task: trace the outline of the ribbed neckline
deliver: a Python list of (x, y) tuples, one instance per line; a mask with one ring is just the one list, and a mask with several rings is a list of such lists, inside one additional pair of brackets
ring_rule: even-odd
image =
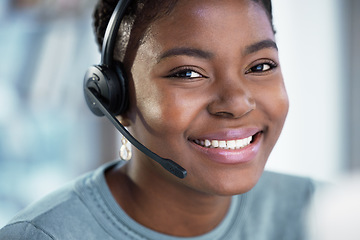
[(233, 196), (229, 210), (222, 222), (214, 229), (206, 234), (194, 237), (188, 237), (186, 238), (167, 235), (149, 229), (138, 223), (129, 216), (126, 213), (117, 203), (112, 194), (106, 182), (105, 175), (106, 170), (118, 164), (120, 166), (125, 163), (122, 161), (116, 161), (104, 165), (98, 169), (93, 173), (91, 186), (92, 184), (95, 188), (92, 189), (93, 193), (91, 193), (99, 196), (93, 199), (93, 201), (104, 201), (94, 204), (101, 207), (104, 209), (97, 214), (107, 215), (100, 218), (112, 221), (112, 224), (100, 223), (105, 225), (108, 232), (115, 238), (121, 234), (119, 231), (124, 232), (120, 229), (126, 229), (126, 231), (132, 231), (132, 233), (126, 233), (130, 236), (139, 236), (132, 239), (161, 240), (208, 240), (225, 239), (226, 235), (231, 234), (234, 225), (239, 226), (239, 221), (243, 221), (244, 217), (244, 212), (247, 194)]

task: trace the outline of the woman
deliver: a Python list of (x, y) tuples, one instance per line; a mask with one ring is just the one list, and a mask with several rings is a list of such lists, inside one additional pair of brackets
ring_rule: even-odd
[[(67, 239), (252, 239), (303, 239), (302, 211), (310, 198), (313, 187), (309, 180), (272, 173), (263, 173), (267, 159), (281, 132), (288, 110), (288, 100), (283, 81), (272, 24), (271, 2), (267, 0), (222, 0), (167, 0), (132, 1), (121, 27), (114, 58), (122, 62), (127, 76), (129, 88), (129, 108), (117, 117), (141, 143), (162, 157), (171, 159), (186, 169), (188, 173), (185, 179), (180, 179), (170, 173), (143, 153), (135, 149), (131, 160), (111, 163), (81, 178), (25, 210), (0, 231), (0, 239)], [(117, 2), (105, 1), (98, 4), (95, 14), (95, 25), (98, 39), (101, 46), (107, 22)]]

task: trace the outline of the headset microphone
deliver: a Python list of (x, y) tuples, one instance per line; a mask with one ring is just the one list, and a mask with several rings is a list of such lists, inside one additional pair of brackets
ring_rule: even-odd
[(118, 120), (115, 116), (124, 113), (128, 105), (128, 93), (126, 77), (122, 68), (121, 63), (114, 63), (112, 56), (118, 30), (126, 8), (130, 2), (130, 0), (120, 0), (117, 5), (109, 21), (105, 34), (102, 49), (102, 57), (101, 64), (89, 68), (85, 75), (84, 82), (84, 90), (86, 102), (90, 109), (95, 115), (100, 116), (105, 115), (121, 133), (131, 143), (142, 152), (157, 162), (172, 174), (182, 179), (186, 177), (187, 171), (175, 162), (169, 159), (162, 158), (147, 148), (134, 138)]

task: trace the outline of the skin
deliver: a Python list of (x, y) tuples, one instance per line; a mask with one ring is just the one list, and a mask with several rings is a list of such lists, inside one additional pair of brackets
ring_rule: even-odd
[[(195, 1), (181, 0), (170, 14), (155, 21), (149, 27), (144, 43), (132, 51), (132, 58), (125, 59), (125, 65), (131, 66), (130, 85), (130, 107), (128, 113), (121, 118), (135, 137), (147, 147), (161, 156), (177, 162), (188, 171), (188, 176), (183, 180), (176, 178), (151, 159), (133, 148), (133, 159), (123, 167), (109, 170), (106, 174), (106, 179), (115, 198), (128, 215), (144, 226), (166, 234), (185, 237), (203, 234), (211, 230), (219, 224), (226, 214), (233, 195), (244, 193), (254, 187), (262, 173), (268, 157), (280, 134), (288, 111), (288, 99), (284, 85), (273, 32), (263, 7), (250, 1), (230, 0), (199, 0)], [(215, 138), (238, 138), (232, 133), (247, 132), (254, 128), (258, 133), (256, 140), (257, 149), (249, 161), (232, 163), (223, 163), (215, 161), (204, 149), (193, 142), (193, 140), (211, 136)]]

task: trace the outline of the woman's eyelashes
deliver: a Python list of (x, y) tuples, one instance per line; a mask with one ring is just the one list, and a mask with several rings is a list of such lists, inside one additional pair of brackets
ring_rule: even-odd
[(274, 69), (278, 66), (278, 64), (271, 60), (261, 60), (263, 61), (258, 61), (245, 71), (246, 74), (253, 73), (259, 74), (266, 73)]

